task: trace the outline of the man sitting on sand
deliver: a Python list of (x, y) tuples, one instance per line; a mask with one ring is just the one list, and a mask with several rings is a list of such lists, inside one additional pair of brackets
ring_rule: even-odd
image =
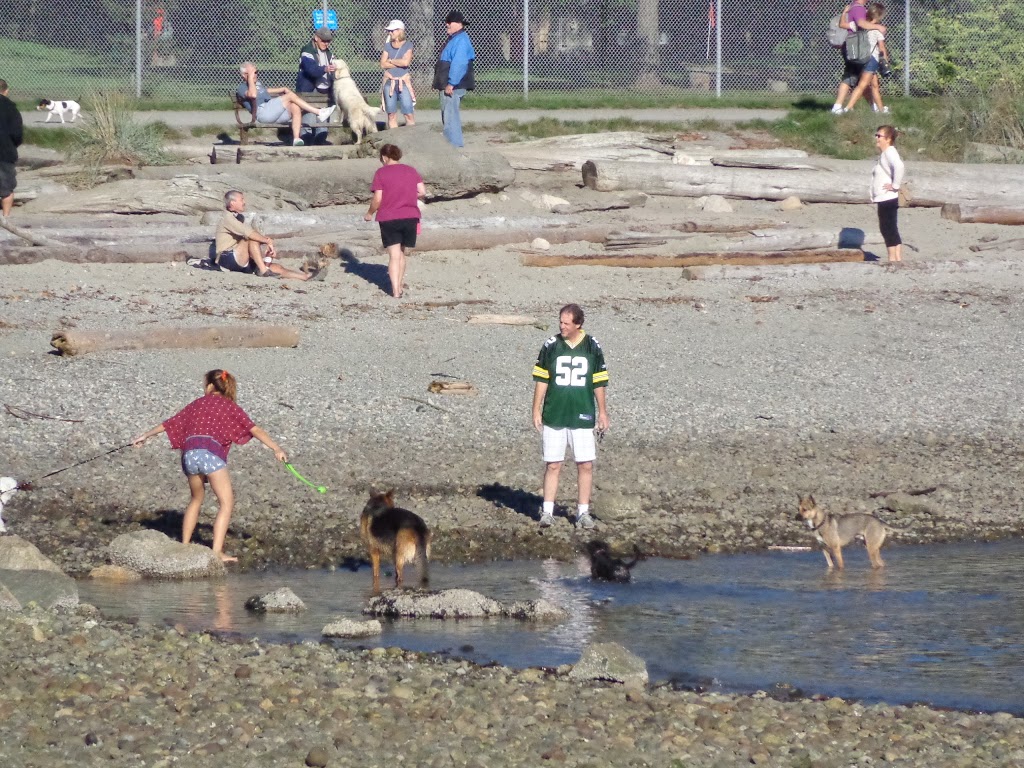
[(267, 88), (259, 81), (256, 66), (251, 62), (245, 62), (238, 67), (244, 83), (239, 85), (236, 91), (239, 102), (251, 111), (254, 103), (256, 107), (256, 118), (260, 123), (277, 124), (290, 123), (293, 136), (292, 146), (303, 146), (304, 142), (299, 138), (302, 125), (301, 121), (303, 112), (317, 114), (317, 121), (322, 123), (327, 121), (337, 107), (331, 106), (321, 109), (307, 103), (288, 88)]
[(244, 194), (237, 190), (230, 190), (224, 195), (226, 211), (217, 226), (215, 237), (215, 261), (222, 269), (250, 274), (255, 273), (262, 277), (277, 277), (301, 280), (323, 280), (325, 270), (321, 267), (304, 273), (284, 268), (277, 260), (273, 240), (246, 223), (243, 215), (246, 205)]

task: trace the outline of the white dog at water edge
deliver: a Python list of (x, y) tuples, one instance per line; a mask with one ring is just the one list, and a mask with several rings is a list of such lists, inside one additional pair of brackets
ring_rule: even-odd
[(334, 77), (333, 92), (335, 103), (342, 114), (342, 119), (346, 121), (356, 137), (356, 144), (361, 143), (365, 135), (369, 133), (378, 132), (376, 119), (379, 109), (372, 107), (366, 102), (353, 79), (346, 61), (339, 59), (334, 60), (336, 68)]
[(2, 518), (2, 512), (5, 505), (9, 503), (14, 494), (26, 488), (17, 482), (18, 481), (10, 477), (0, 477), (0, 533), (6, 533), (7, 530)]

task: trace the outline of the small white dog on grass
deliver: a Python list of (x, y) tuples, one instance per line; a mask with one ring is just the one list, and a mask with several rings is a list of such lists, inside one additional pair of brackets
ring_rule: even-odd
[(9, 503), (14, 494), (21, 490), (27, 490), (30, 488), (18, 483), (18, 481), (10, 477), (0, 477), (0, 533), (6, 533), (7, 530), (2, 518), (2, 512), (5, 505)]

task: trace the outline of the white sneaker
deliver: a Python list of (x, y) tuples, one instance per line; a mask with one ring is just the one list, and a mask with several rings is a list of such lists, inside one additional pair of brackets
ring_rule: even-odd
[(304, 146), (304, 141), (298, 138), (293, 140), (292, 146), (294, 146), (299, 147)]
[(318, 122), (327, 122), (330, 117), (336, 109), (336, 104), (322, 109), (318, 113)]
[(575, 524), (576, 528), (589, 530), (595, 528), (595, 522), (589, 513), (584, 513), (576, 517)]
[(539, 522), (539, 526), (542, 528), (546, 528), (552, 526), (554, 523), (554, 516), (550, 513), (542, 513)]
[(831, 114), (841, 114), (844, 112), (844, 108), (838, 104), (834, 104), (831, 110)]
[(887, 106), (883, 106), (883, 107), (881, 110), (882, 113), (890, 113), (890, 108)]

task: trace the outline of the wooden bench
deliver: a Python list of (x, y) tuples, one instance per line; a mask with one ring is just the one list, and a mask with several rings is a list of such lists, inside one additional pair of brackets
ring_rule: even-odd
[[(240, 133), (240, 145), (248, 145), (250, 132), (265, 129), (275, 129), (288, 128), (291, 123), (262, 123), (256, 118), (257, 107), (254, 102), (251, 108), (246, 106), (235, 91), (231, 97), (235, 120)], [(320, 108), (328, 107), (328, 95), (318, 92), (297, 94), (305, 101), (311, 105)], [(304, 116), (303, 125), (305, 129), (336, 129), (344, 126), (341, 122), (332, 123), (306, 122), (306, 118), (315, 119), (315, 115), (306, 112)]]

